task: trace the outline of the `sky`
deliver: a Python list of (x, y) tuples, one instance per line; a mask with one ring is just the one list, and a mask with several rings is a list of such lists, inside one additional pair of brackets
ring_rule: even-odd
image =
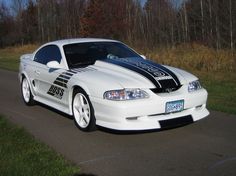
[[(180, 6), (181, 5), (183, 1), (187, 1), (185, 0), (171, 0), (172, 2), (178, 6)], [(144, 6), (144, 5), (147, 0), (138, 0), (140, 1), (142, 6)]]
[(140, 0), (142, 6), (144, 6), (144, 5), (146, 1), (147, 0)]
[(8, 6), (11, 4), (11, 0), (0, 0), (0, 3), (2, 3), (2, 2)]

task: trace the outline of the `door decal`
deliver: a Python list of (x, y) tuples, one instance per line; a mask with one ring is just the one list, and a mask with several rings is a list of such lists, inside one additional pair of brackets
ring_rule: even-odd
[(63, 99), (62, 98), (64, 94), (64, 90), (65, 92), (64, 88), (67, 88), (67, 84), (68, 82), (75, 73), (77, 73), (77, 72), (70, 70), (67, 71), (62, 73), (58, 76), (49, 89), (47, 93), (48, 94), (53, 96), (59, 99)]

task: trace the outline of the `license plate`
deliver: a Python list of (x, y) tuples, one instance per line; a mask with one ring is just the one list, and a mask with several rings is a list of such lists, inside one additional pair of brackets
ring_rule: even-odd
[(178, 101), (174, 101), (168, 102), (166, 104), (166, 113), (170, 113), (182, 111), (184, 108), (184, 100), (176, 100)]

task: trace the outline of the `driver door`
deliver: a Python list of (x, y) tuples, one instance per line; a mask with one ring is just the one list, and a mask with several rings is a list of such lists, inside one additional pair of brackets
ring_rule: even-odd
[[(36, 77), (36, 81), (37, 81), (39, 85), (38, 92), (38, 96), (39, 96), (45, 100), (59, 103), (64, 104), (66, 103), (65, 92), (66, 94), (66, 86), (63, 84), (59, 84), (58, 81), (57, 81), (61, 74), (66, 71), (63, 67), (62, 58), (60, 51), (60, 49), (55, 45), (47, 45), (39, 50), (36, 54), (34, 60), (35, 61), (39, 63), (38, 66), (35, 71), (37, 73)], [(55, 69), (53, 68), (49, 68), (47, 65), (48, 61), (49, 63), (51, 61), (56, 61), (60, 64), (62, 68)]]

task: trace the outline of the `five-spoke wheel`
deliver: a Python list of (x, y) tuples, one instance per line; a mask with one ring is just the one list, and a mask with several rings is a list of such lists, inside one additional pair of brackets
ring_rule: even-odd
[(74, 119), (76, 126), (80, 129), (84, 131), (91, 131), (95, 130), (96, 124), (95, 126), (95, 122), (94, 111), (92, 105), (86, 92), (81, 89), (76, 89), (74, 92), (73, 97), (73, 101), (72, 106)]
[(21, 90), (23, 99), (25, 103), (25, 104), (29, 105), (33, 105), (34, 103), (33, 96), (30, 89), (30, 86), (27, 79), (24, 77), (23, 77), (21, 85)]

